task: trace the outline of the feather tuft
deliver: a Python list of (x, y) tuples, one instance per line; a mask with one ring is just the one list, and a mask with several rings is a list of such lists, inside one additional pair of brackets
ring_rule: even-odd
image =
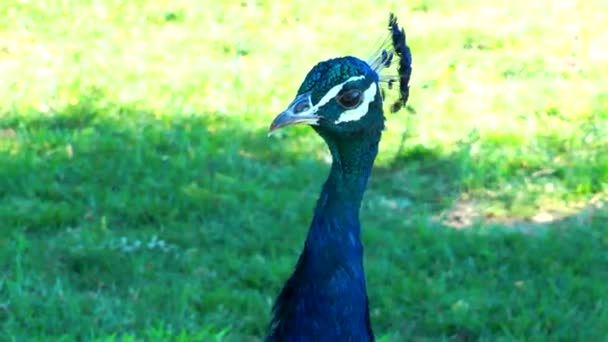
[[(389, 32), (386, 38), (382, 40), (372, 56), (368, 59), (368, 63), (372, 69), (378, 73), (381, 82), (391, 91), (398, 82), (399, 97), (391, 106), (391, 112), (397, 112), (406, 105), (409, 97), (409, 83), (412, 71), (412, 60), (411, 51), (406, 42), (406, 38), (405, 31), (398, 25), (397, 18), (393, 13), (390, 13), (388, 26)], [(396, 54), (398, 61), (396, 74), (392, 73), (389, 74), (385, 71), (390, 68)]]

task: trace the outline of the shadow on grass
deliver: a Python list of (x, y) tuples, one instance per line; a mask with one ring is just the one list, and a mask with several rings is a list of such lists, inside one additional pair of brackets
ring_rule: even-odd
[[(228, 340), (256, 339), (264, 334), (272, 300), (293, 266), (305, 236), (313, 206), (328, 168), (312, 150), (323, 145), (306, 145), (313, 133), (305, 130), (284, 131), (279, 137), (267, 138), (265, 129), (239, 117), (215, 114), (153, 113), (135, 104), (131, 107), (104, 102), (103, 95), (94, 92), (59, 113), (7, 113), (0, 122), (0, 219), (4, 233), (0, 240), (3, 279), (0, 295), (0, 319), (4, 335), (15, 338), (68, 336), (85, 339), (113, 334), (134, 333), (149, 337), (149, 330), (160, 329), (175, 333), (230, 329)], [(590, 217), (590, 224), (578, 224), (576, 232), (552, 232), (532, 238), (524, 234), (491, 234), (483, 230), (453, 231), (435, 219), (484, 180), (491, 164), (477, 164), (485, 157), (470, 158), (471, 142), (447, 155), (417, 145), (402, 152), (392, 165), (375, 169), (363, 212), (372, 314), (378, 333), (389, 338), (446, 337), (459, 340), (526, 335), (569, 337), (578, 321), (599, 325), (585, 336), (594, 337), (608, 320), (607, 307), (601, 305), (601, 279), (606, 279), (605, 234), (602, 230), (605, 213)], [(572, 302), (576, 308), (563, 314)], [(543, 294), (544, 286), (555, 289)], [(538, 305), (547, 312), (538, 314)]]

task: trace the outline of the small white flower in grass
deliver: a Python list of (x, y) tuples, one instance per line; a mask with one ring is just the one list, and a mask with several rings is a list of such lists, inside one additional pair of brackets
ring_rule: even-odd
[(147, 247), (150, 249), (154, 249), (156, 247), (157, 243), (157, 237), (158, 236), (154, 235), (153, 236), (147, 244)]
[(159, 239), (157, 235), (153, 235), (147, 242), (144, 239), (143, 243), (140, 239), (134, 240), (130, 240), (126, 237), (121, 237), (117, 240), (113, 240), (109, 242), (106, 246), (111, 249), (118, 250), (124, 253), (131, 253), (142, 249), (143, 248), (150, 250), (158, 249), (164, 252), (168, 252), (171, 250), (176, 248), (176, 246), (172, 245), (161, 239)]
[(453, 303), (451, 307), (453, 311), (461, 312), (465, 312), (469, 310), (470, 306), (470, 304), (466, 301), (462, 299), (460, 299)]

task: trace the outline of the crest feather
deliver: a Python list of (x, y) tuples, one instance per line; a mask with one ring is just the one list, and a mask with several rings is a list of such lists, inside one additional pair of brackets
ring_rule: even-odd
[[(374, 53), (367, 61), (370, 66), (380, 77), (380, 81), (391, 91), (398, 82), (399, 97), (391, 106), (391, 112), (397, 112), (406, 105), (409, 97), (409, 82), (411, 77), (412, 67), (412, 60), (411, 51), (406, 42), (406, 38), (405, 31), (398, 25), (397, 18), (393, 13), (390, 13), (388, 27), (389, 33), (376, 49)], [(397, 70), (396, 74), (385, 72), (392, 66), (396, 54), (398, 60)]]

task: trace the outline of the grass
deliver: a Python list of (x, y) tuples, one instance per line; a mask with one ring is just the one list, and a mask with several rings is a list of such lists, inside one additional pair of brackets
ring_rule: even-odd
[(243, 1), (230, 6), (196, 1), (45, 1), (4, 1), (0, 7), (0, 291), (0, 339), (10, 341), (258, 340), (264, 335), (272, 302), (294, 265), (306, 233), (315, 200), (328, 168), (328, 156), (321, 140), (305, 127), (290, 129), (268, 139), (266, 129), (273, 117), (290, 101), (307, 71), (319, 60), (346, 53), (366, 57), (382, 32), (389, 9), (396, 11), (406, 28), (416, 62), (409, 110), (391, 116), (362, 213), (365, 258), (373, 324), (380, 341), (417, 340), (602, 340), (608, 337), (608, 304), (605, 287), (608, 271), (608, 212), (604, 206), (608, 188), (608, 68), (608, 35), (601, 30), (608, 8), (605, 1), (487, 1), (484, 6), (472, 1), (376, 1), (372, 3), (327, 2), (313, 9), (308, 2)]

